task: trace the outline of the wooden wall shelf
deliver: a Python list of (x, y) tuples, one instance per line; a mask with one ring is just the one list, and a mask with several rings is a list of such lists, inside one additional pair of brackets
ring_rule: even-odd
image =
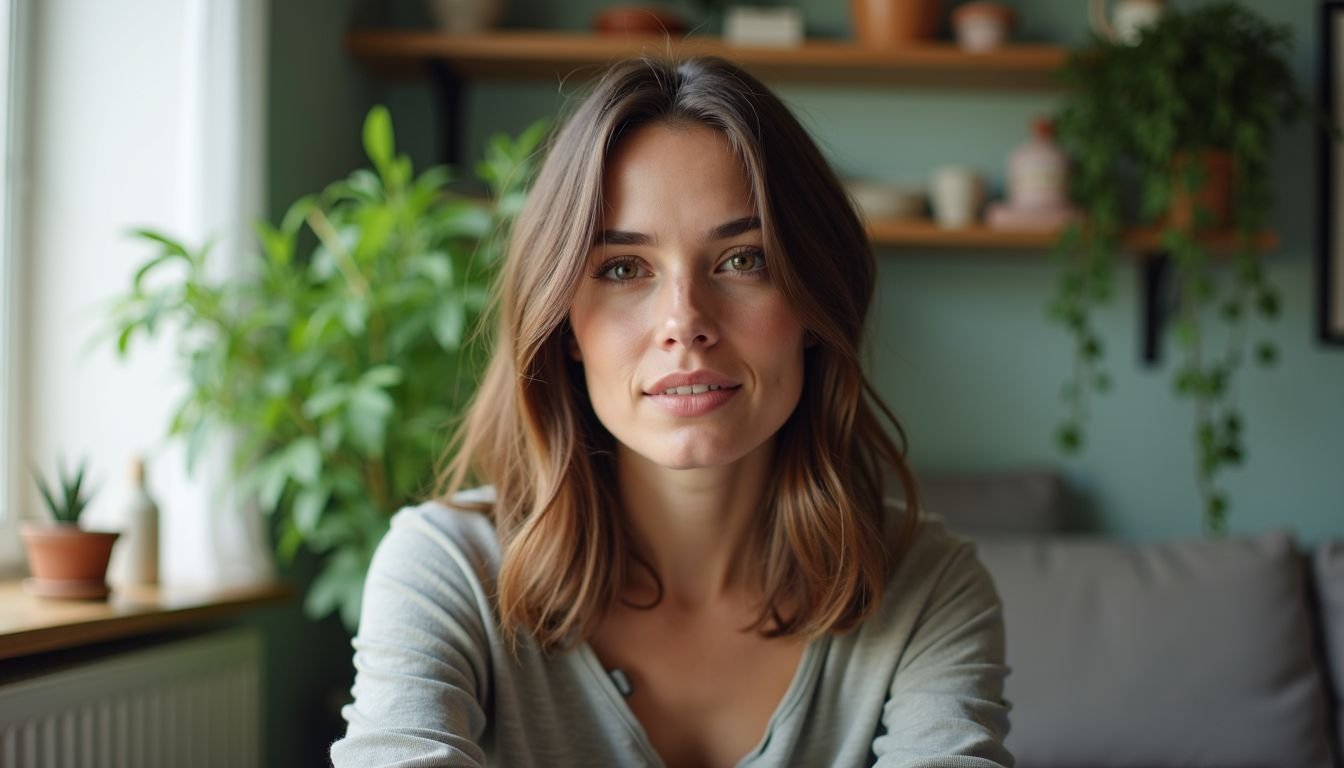
[[(422, 30), (359, 29), (348, 32), (344, 43), (349, 53), (378, 75), (427, 77), (434, 89), (442, 126), (440, 160), (459, 166), (464, 81), (473, 78), (504, 78), (558, 81), (574, 76), (585, 79), (600, 73), (612, 61), (646, 54), (667, 56), (716, 55), (735, 61), (764, 81), (778, 83), (1024, 91), (1058, 88), (1069, 50), (1059, 45), (1013, 44), (988, 53), (970, 54), (949, 43), (890, 50), (865, 48), (849, 42), (812, 40), (793, 48), (731, 46), (716, 38), (694, 36), (673, 40), (663, 37), (601, 37), (587, 33), (513, 30), (464, 37)], [(942, 230), (930, 221), (877, 221), (868, 222), (869, 236), (874, 246), (891, 249), (939, 248), (1002, 252), (1052, 251), (1059, 231), (1002, 231), (980, 226), (959, 230)], [(1163, 327), (1171, 315), (1169, 261), (1157, 230), (1137, 230), (1126, 235), (1125, 246), (1141, 262), (1145, 360), (1156, 361)], [(1216, 252), (1229, 252), (1238, 245), (1236, 233), (1213, 233), (1203, 238)], [(1271, 232), (1256, 236), (1257, 250), (1272, 250), (1279, 242)]]
[[(1010, 250), (1048, 250), (1053, 248), (1060, 235), (1060, 230), (1010, 230), (992, 229), (983, 225), (960, 229), (942, 229), (929, 219), (906, 219), (902, 220), (870, 220), (867, 225), (870, 239), (876, 247), (917, 247)], [(1147, 256), (1163, 250), (1159, 231), (1150, 229), (1136, 229), (1125, 236), (1125, 247), (1141, 256)], [(1229, 252), (1237, 246), (1238, 235), (1234, 232), (1210, 232), (1201, 239), (1213, 250), (1219, 252)], [(1273, 232), (1263, 232), (1255, 236), (1255, 248), (1259, 251), (1272, 250), (1278, 246), (1278, 238)]]
[(659, 37), (610, 37), (549, 31), (512, 31), (464, 36), (417, 30), (364, 30), (350, 31), (346, 37), (346, 49), (374, 71), (386, 75), (424, 75), (426, 61), (441, 61), (460, 77), (550, 78), (588, 70), (592, 75), (614, 60), (641, 55), (717, 55), (738, 62), (762, 79), (779, 82), (896, 85), (943, 88), (1046, 89), (1058, 87), (1057, 75), (1068, 54), (1063, 46), (1021, 43), (983, 54), (969, 54), (949, 43), (892, 50), (864, 48), (842, 41), (809, 41), (800, 46), (787, 48), (732, 46), (717, 38), (691, 36), (677, 41)]

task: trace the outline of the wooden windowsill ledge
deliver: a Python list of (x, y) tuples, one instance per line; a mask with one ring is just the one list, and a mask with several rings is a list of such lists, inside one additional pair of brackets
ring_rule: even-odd
[(54, 600), (36, 597), (25, 592), (19, 580), (0, 580), (0, 660), (16, 658), (171, 630), (234, 615), (248, 609), (281, 603), (289, 599), (293, 592), (288, 586), (275, 582), (215, 589), (175, 587), (117, 587), (108, 599), (97, 601)]

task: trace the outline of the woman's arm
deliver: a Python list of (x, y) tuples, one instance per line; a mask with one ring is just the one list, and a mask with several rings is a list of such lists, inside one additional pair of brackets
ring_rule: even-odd
[(346, 736), (332, 746), (331, 757), (335, 768), (484, 766), (486, 757), (477, 742), (487, 725), (484, 709), (489, 679), (488, 639), (481, 607), (480, 584), (461, 548), (439, 528), (426, 522), (423, 510), (413, 509), (399, 513), (375, 554), (366, 582), (360, 626), (354, 642), (356, 675), (353, 702), (342, 710), (349, 727)]
[(1001, 605), (990, 576), (976, 558), (971, 544), (960, 543), (945, 563), (894, 674), (882, 716), (883, 732), (872, 743), (879, 768), (985, 768), (1014, 766), (1014, 759), (1002, 744), (1008, 730), (1008, 705), (1003, 698), (1005, 666), (1004, 633)]

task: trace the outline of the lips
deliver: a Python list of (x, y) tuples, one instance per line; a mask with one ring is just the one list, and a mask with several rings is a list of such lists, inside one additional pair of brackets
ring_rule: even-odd
[(707, 414), (726, 404), (738, 394), (740, 387), (710, 390), (691, 394), (652, 394), (646, 396), (654, 405), (671, 415), (679, 417), (693, 417)]
[[(663, 377), (656, 381), (645, 390), (645, 395), (656, 396), (663, 396), (670, 390), (687, 387), (697, 388), (704, 387), (713, 387), (717, 390), (733, 390), (740, 386), (740, 382), (707, 369), (702, 369), (693, 371), (673, 373)], [(673, 396), (690, 397), (697, 397), (699, 393), (687, 393)]]
[(741, 386), (740, 382), (705, 368), (693, 371), (672, 373), (657, 380), (645, 392), (646, 397), (657, 407), (670, 415), (680, 417), (691, 417), (704, 415), (726, 404), (736, 396)]

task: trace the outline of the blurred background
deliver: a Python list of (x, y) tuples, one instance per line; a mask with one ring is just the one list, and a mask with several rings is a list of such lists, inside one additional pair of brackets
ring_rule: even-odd
[[(433, 30), (431, 4), (417, 0), (140, 0), (120, 4), (79, 0), (19, 0), (22, 64), (11, 68), (9, 237), (5, 292), (5, 509), (0, 531), (0, 561), (18, 578), (26, 567), (15, 530), (40, 502), (29, 466), (51, 467), (58, 456), (88, 456), (98, 489), (88, 519), (113, 526), (129, 485), (123, 469), (137, 456), (148, 458), (148, 487), (161, 509), (161, 578), (165, 584), (233, 584), (278, 579), (293, 586), (293, 596), (230, 619), (262, 638), (265, 765), (325, 765), (326, 746), (344, 730), (338, 713), (353, 677), (349, 630), (335, 614), (312, 620), (301, 607), (320, 565), (308, 548), (289, 561), (274, 558), (275, 523), (264, 514), (225, 512), (222, 499), (233, 496), (227, 459), (207, 449), (198, 474), (185, 473), (182, 444), (164, 439), (176, 403), (189, 386), (172, 334), (143, 340), (126, 361), (97, 332), (154, 248), (126, 234), (134, 227), (154, 227), (195, 246), (215, 236), (220, 280), (246, 273), (259, 248), (250, 223), (258, 217), (278, 225), (293, 202), (369, 165), (362, 142), (364, 120), (375, 104), (389, 108), (398, 149), (420, 170), (446, 160), (446, 122), (456, 123), (460, 192), (485, 193), (471, 172), (496, 132), (516, 136), (539, 119), (555, 117), (582, 92), (579, 77), (461, 78), (448, 116), (427, 67), (390, 74), (353, 55), (344, 42), (352, 30)], [(1064, 528), (1134, 542), (1203, 535), (1190, 404), (1173, 396), (1171, 343), (1157, 365), (1142, 360), (1142, 270), (1132, 261), (1119, 265), (1113, 300), (1097, 314), (1113, 387), (1091, 402), (1085, 451), (1061, 455), (1053, 436), (1063, 410), (1059, 391), (1073, 363), (1069, 336), (1045, 314), (1059, 272), (1045, 247), (1011, 249), (903, 244), (878, 246), (879, 282), (867, 350), (871, 379), (907, 429), (913, 465), (933, 477), (1041, 473), (1057, 476), (1065, 492)], [(1322, 224), (1318, 132), (1308, 119), (1285, 129), (1273, 144), (1269, 163), (1274, 206), (1269, 225), (1280, 241), (1264, 264), (1282, 294), (1282, 316), (1264, 332), (1279, 349), (1275, 367), (1246, 366), (1237, 379), (1237, 398), (1246, 426), (1246, 461), (1223, 477), (1234, 535), (1284, 528), (1308, 546), (1344, 533), (1344, 348), (1326, 346), (1317, 333), (1317, 260)], [(1059, 89), (775, 83), (842, 176), (925, 188), (936, 169), (953, 164), (978, 170), (995, 199), (1004, 196), (1008, 155), (1029, 138), (1032, 120), (1060, 108)], [(1320, 6), (1307, 0), (1244, 0), (1242, 5), (1292, 31), (1291, 70), (1313, 98), (1321, 85)], [(1082, 46), (1090, 35), (1086, 4), (1071, 0), (1013, 0), (1018, 43)], [(609, 1), (506, 0), (499, 27), (587, 33)], [(808, 39), (852, 40), (851, 6), (824, 0), (797, 0)], [(691, 22), (692, 33), (717, 34), (721, 19), (699, 5), (665, 3)], [(18, 656), (1, 662), (11, 678), (38, 662)]]

